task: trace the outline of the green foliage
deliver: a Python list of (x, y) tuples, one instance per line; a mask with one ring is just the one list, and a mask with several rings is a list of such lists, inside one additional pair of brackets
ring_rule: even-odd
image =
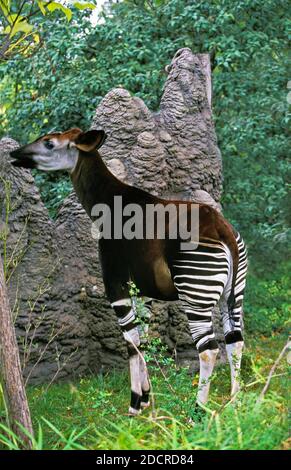
[(48, 208), (50, 215), (53, 219), (56, 217), (59, 207), (64, 199), (70, 194), (72, 190), (72, 186), (71, 182), (66, 173), (62, 174), (56, 174), (40, 172), (34, 170), (33, 172), (36, 184), (40, 189), (42, 197), (43, 202)]
[(268, 335), (283, 331), (287, 333), (290, 328), (290, 313), (291, 308), (290, 299), (290, 263), (281, 264), (280, 269), (275, 270), (267, 276), (262, 277), (254, 276), (251, 272), (248, 278), (247, 288), (244, 305), (245, 317), (245, 325), (246, 331), (259, 333)]
[[(48, 428), (55, 433), (56, 441), (50, 450), (86, 450), (84, 446), (80, 445), (78, 442), (82, 436), (87, 432), (87, 428), (83, 429), (79, 432), (74, 429), (65, 435), (51, 423), (47, 420), (43, 418), (41, 421), (45, 423)], [(12, 430), (7, 426), (0, 423), (0, 450), (2, 445), (5, 450), (20, 450), (25, 448), (25, 444), (21, 438)], [(32, 450), (44, 450), (44, 443), (43, 436), (44, 438), (43, 424), (39, 423), (38, 428), (38, 432), (36, 437), (32, 436), (23, 426), (19, 426), (24, 435), (28, 437), (32, 444)]]
[(64, 14), (69, 22), (72, 18), (72, 7), (81, 10), (95, 8), (95, 4), (91, 2), (80, 2), (72, 0), (65, 3), (63, 2), (47, 0), (37, 0), (37, 2), (29, 0), (18, 1), (12, 0), (0, 0), (0, 36), (1, 40), (0, 53), (0, 60), (9, 60), (20, 55), (27, 58), (34, 52), (42, 40), (40, 30), (45, 16), (57, 10)]

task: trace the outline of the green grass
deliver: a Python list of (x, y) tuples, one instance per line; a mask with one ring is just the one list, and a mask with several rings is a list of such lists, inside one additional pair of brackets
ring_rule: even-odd
[[(178, 369), (173, 366), (163, 369), (170, 383), (154, 369), (151, 376), (155, 401), (155, 418), (152, 409), (145, 410), (142, 415), (136, 418), (131, 418), (126, 415), (129, 401), (129, 381), (127, 372), (112, 372), (101, 376), (87, 377), (73, 383), (55, 383), (45, 392), (45, 386), (28, 388), (28, 396), (37, 437), (33, 447), (40, 449), (205, 449), (276, 449), (288, 447), (288, 424), (287, 413), (288, 381), (286, 356), (282, 359), (271, 381), (270, 387), (262, 403), (256, 404), (259, 394), (263, 387), (272, 365), (286, 341), (286, 336), (281, 334), (266, 338), (262, 336), (248, 340), (242, 367), (242, 379), (244, 386), (235, 403), (220, 408), (229, 401), (230, 376), (227, 364), (217, 368), (212, 384), (209, 410), (201, 422), (197, 422), (191, 412), (194, 405), (198, 375), (192, 379), (186, 369)], [(10, 447), (4, 444), (2, 438), (2, 447)]]

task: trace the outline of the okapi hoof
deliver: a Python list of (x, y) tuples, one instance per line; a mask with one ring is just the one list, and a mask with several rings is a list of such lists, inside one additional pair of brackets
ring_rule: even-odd
[(144, 409), (151, 407), (150, 406), (150, 402), (149, 401), (147, 402), (141, 402), (141, 408)]
[(128, 413), (130, 417), (134, 417), (138, 416), (141, 412), (140, 408), (139, 410), (138, 410), (130, 406), (128, 412)]

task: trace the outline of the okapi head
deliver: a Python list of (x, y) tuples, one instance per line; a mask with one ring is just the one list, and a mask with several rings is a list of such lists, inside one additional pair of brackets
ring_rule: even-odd
[(28, 168), (34, 168), (45, 171), (67, 170), (71, 172), (73, 171), (78, 160), (79, 152), (91, 154), (95, 150), (101, 147), (107, 137), (103, 130), (91, 130), (84, 132), (78, 128), (73, 128), (62, 133), (58, 132), (51, 133), (41, 137), (31, 143), (11, 152), (10, 155), (13, 160), (12, 164), (17, 167)]

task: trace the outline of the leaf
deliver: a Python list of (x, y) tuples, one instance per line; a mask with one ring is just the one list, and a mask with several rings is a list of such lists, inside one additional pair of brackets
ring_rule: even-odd
[(9, 23), (10, 24), (12, 25), (14, 21), (17, 16), (17, 14), (12, 14), (8, 12), (10, 11), (6, 10), (7, 12), (6, 18)]
[(5, 28), (3, 32), (6, 34), (9, 34), (10, 38), (14, 37), (18, 32), (22, 32), (26, 34), (28, 34), (33, 30), (33, 26), (28, 23), (24, 18), (20, 17), (20, 18), (12, 28), (12, 30), (10, 25)]
[(56, 2), (53, 2), (47, 6), (48, 10), (52, 12), (56, 10), (61, 10), (65, 15), (68, 21), (70, 21), (72, 17), (72, 11), (67, 7)]
[(97, 6), (92, 3), (88, 2), (72, 1), (73, 5), (80, 10), (87, 9), (89, 9), (94, 10), (96, 7)]
[(2, 10), (6, 18), (7, 17), (9, 16), (10, 8), (10, 0), (0, 0), (0, 7)]
[(35, 44), (39, 44), (40, 42), (40, 37), (38, 33), (34, 33), (36, 34), (33, 34), (33, 39)]
[(39, 8), (44, 16), (45, 14), (46, 16), (46, 12), (43, 0), (37, 0), (37, 5), (38, 3)]

